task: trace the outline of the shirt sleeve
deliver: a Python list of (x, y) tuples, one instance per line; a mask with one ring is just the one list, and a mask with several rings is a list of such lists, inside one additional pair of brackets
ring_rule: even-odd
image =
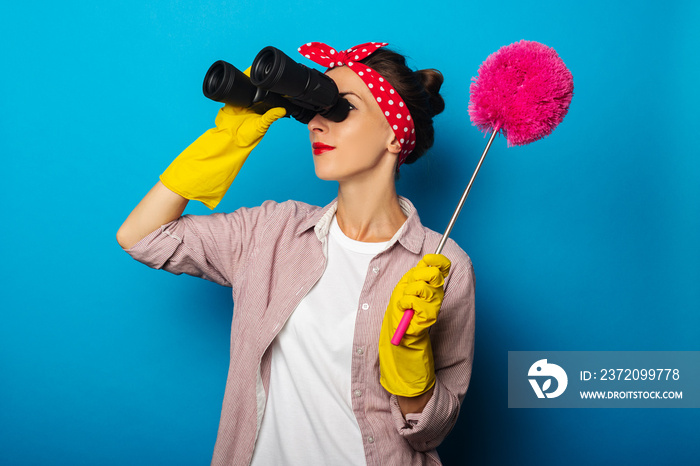
[(124, 250), (135, 259), (152, 268), (165, 270), (178, 275), (183, 273), (203, 278), (228, 287), (234, 284), (241, 270), (257, 244), (259, 233), (274, 214), (279, 205), (273, 201), (268, 201), (259, 207), (239, 209), (231, 213), (217, 213), (202, 216), (186, 215), (161, 227), (148, 235), (131, 248)]
[(460, 263), (453, 260), (453, 268), (445, 289), (445, 295), (438, 319), (431, 329), (430, 336), (433, 348), (436, 377), (435, 388), (431, 397), (421, 413), (402, 415), (396, 394), (391, 396), (390, 403), (394, 423), (400, 435), (417, 451), (423, 452), (435, 449), (440, 444), (455, 425), (471, 376), (474, 346), (475, 312), (475, 303), (473, 269), (471, 262), (464, 252), (459, 249), (464, 258)]

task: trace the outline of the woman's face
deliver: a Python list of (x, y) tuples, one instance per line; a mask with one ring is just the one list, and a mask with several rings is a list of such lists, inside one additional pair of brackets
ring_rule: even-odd
[(348, 68), (344, 66), (329, 70), (326, 74), (335, 81), (341, 96), (346, 98), (351, 105), (351, 109), (346, 119), (341, 122), (333, 122), (319, 115), (315, 116), (308, 124), (316, 174), (320, 178), (326, 180), (346, 181), (354, 177), (370, 175), (378, 170), (389, 170), (391, 177), (400, 151), (400, 145), (373, 96), (361, 78)]

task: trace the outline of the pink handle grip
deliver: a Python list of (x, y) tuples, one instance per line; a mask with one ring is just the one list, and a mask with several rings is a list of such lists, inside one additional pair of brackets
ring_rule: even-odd
[(398, 346), (407, 330), (412, 318), (414, 314), (414, 309), (408, 309), (404, 311), (404, 312), (396, 331), (391, 340), (391, 343), (396, 346)]

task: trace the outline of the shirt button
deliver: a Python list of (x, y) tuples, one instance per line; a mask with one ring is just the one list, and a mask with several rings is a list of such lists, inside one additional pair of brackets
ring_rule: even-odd
[(374, 266), (372, 270), (376, 275), (379, 271), (379, 267), (378, 266)]
[(369, 308), (369, 304), (365, 303), (363, 304), (362, 305), (362, 309), (364, 310), (368, 310)]
[(357, 397), (360, 397), (362, 395), (362, 391), (358, 389), (354, 391), (354, 395)]
[(360, 348), (357, 348), (356, 352), (358, 353), (356, 354), (362, 355), (364, 353), (364, 349), (362, 347), (358, 347)]
[(368, 443), (374, 443), (374, 438), (371, 436), (369, 436), (367, 440), (368, 440)]

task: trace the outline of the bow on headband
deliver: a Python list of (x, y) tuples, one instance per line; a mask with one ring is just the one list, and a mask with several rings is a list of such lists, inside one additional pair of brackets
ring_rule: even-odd
[(395, 90), (378, 72), (363, 64), (356, 62), (367, 57), (380, 48), (389, 44), (373, 42), (358, 45), (344, 51), (339, 52), (326, 44), (318, 42), (312, 42), (299, 47), (298, 51), (307, 58), (327, 68), (333, 68), (337, 66), (346, 66), (357, 74), (367, 86), (374, 97), (401, 145), (401, 151), (399, 155), (398, 167), (402, 164), (415, 147), (415, 129), (413, 120), (403, 100)]

